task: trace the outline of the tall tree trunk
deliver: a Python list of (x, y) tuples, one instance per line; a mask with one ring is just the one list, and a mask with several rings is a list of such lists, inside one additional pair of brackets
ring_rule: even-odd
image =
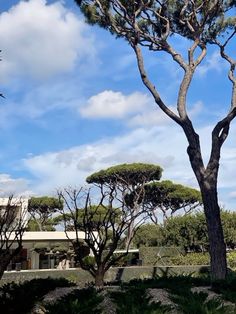
[(14, 253), (12, 254), (9, 253), (9, 248), (7, 252), (7, 249), (2, 255), (1, 253), (0, 264), (0, 279), (1, 279), (5, 271), (12, 260), (12, 258), (18, 254), (20, 252), (21, 248), (20, 246), (20, 248), (16, 248)]
[(125, 242), (125, 250), (128, 250), (130, 246), (131, 241), (133, 237), (134, 229), (133, 231), (134, 227), (134, 221), (132, 221), (127, 231), (127, 236)]
[(105, 271), (102, 266), (98, 266), (98, 268), (95, 274), (95, 286), (97, 287), (101, 287), (101, 289), (104, 285), (104, 279)]
[(211, 273), (212, 279), (225, 279), (227, 272), (226, 250), (226, 246), (224, 240), (223, 230), (221, 222), (220, 211), (219, 204), (218, 206), (217, 192), (216, 188), (208, 188), (204, 185), (201, 189), (205, 215), (207, 224), (209, 241), (209, 249), (211, 265)]
[(226, 247), (224, 240), (224, 236), (221, 221), (219, 204), (218, 203), (217, 188), (218, 172), (219, 168), (220, 152), (223, 142), (220, 140), (219, 135), (215, 134), (215, 131), (212, 132), (212, 147), (210, 159), (206, 168), (204, 166), (201, 151), (199, 137), (193, 129), (191, 122), (190, 122), (185, 125), (184, 130), (189, 143), (187, 151), (192, 168), (198, 181), (201, 192), (207, 226), (209, 242), (209, 249), (211, 264), (211, 273), (212, 279), (225, 279), (227, 274)]
[(0, 265), (0, 279), (1, 279), (5, 271), (6, 270), (9, 263), (9, 261), (6, 265), (3, 260), (2, 262), (1, 260)]

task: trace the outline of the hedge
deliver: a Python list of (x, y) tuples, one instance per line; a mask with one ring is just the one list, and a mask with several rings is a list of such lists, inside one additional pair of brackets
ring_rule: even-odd
[(147, 266), (155, 266), (168, 265), (170, 258), (178, 257), (182, 254), (184, 254), (184, 252), (182, 248), (178, 247), (141, 247), (139, 250), (139, 257), (142, 261), (142, 265)]

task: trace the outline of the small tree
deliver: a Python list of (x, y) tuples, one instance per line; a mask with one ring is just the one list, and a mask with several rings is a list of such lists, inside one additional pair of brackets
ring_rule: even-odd
[(137, 231), (133, 239), (134, 246), (138, 248), (142, 246), (150, 247), (155, 246), (162, 246), (164, 242), (163, 233), (163, 231), (161, 225), (152, 223), (146, 223), (141, 226)]
[[(236, 21), (235, 11), (236, 2), (232, 0), (138, 0), (75, 0), (86, 17), (89, 23), (96, 24), (109, 31), (116, 36), (124, 38), (133, 50), (137, 60), (137, 64), (142, 81), (152, 95), (155, 102), (164, 113), (182, 128), (188, 142), (187, 151), (192, 168), (200, 187), (208, 229), (210, 249), (212, 277), (219, 279), (225, 278), (227, 273), (226, 250), (221, 222), (217, 191), (217, 185), (220, 155), (222, 146), (228, 136), (231, 122), (236, 117), (236, 104), (235, 49), (232, 49), (233, 55), (229, 55), (230, 47), (235, 37), (236, 31), (235, 27)], [(209, 46), (219, 52), (220, 56), (229, 66), (228, 78), (233, 87), (228, 111), (215, 126), (212, 131), (212, 139), (210, 157), (208, 163), (204, 164), (199, 136), (194, 127), (187, 110), (187, 97), (193, 79), (198, 67), (205, 58)], [(164, 53), (170, 56), (183, 73), (176, 100), (176, 112), (163, 100), (158, 90), (158, 86), (147, 72), (145, 66), (142, 48), (147, 48), (155, 54)], [(176, 48), (175, 44), (181, 37), (187, 40), (186, 48), (183, 53)]]
[(164, 222), (162, 228), (163, 240), (164, 238), (163, 244), (167, 246), (180, 246), (184, 247), (186, 251), (204, 251), (208, 250), (209, 246), (207, 231), (207, 227), (205, 217), (203, 213), (199, 212), (193, 214), (181, 216), (172, 217)]
[(23, 234), (25, 230), (27, 218), (27, 208), (23, 207), (23, 199), (15, 199), (14, 200), (12, 196), (8, 198), (8, 202), (0, 207), (0, 280), (4, 272), (11, 261), (16, 256), (21, 252), (22, 248), (22, 240)]
[[(116, 249), (125, 239), (125, 234), (132, 224), (136, 231), (145, 218), (141, 218), (141, 212), (136, 213), (134, 209), (127, 208), (124, 200), (122, 196), (122, 191), (115, 188), (117, 187), (107, 187), (109, 188), (100, 187), (100, 200), (98, 205), (92, 205), (91, 200), (91, 190), (87, 191), (82, 188), (78, 190), (74, 189), (67, 189), (59, 192), (59, 199), (64, 201), (65, 207), (60, 211), (64, 218), (65, 231), (69, 240), (72, 242), (79, 264), (82, 269), (89, 271), (91, 275), (95, 278), (95, 285), (101, 287), (104, 285), (104, 277), (107, 270), (123, 257), (128, 254), (129, 245), (132, 239), (131, 237), (124, 253), (117, 255), (113, 255)], [(84, 242), (92, 252), (93, 257), (84, 257), (84, 245), (79, 237), (79, 231), (84, 230), (85, 237)], [(69, 222), (70, 227), (69, 230), (74, 230), (76, 235), (76, 240), (71, 240), (69, 236), (67, 226)], [(101, 208), (104, 209), (101, 214)]]
[(28, 230), (33, 231), (53, 231), (55, 230), (54, 225), (57, 224), (57, 220), (54, 221), (53, 217), (52, 219), (53, 214), (57, 212), (57, 210), (61, 209), (63, 205), (57, 198), (53, 197), (44, 196), (42, 197), (34, 197), (30, 198), (28, 205), (28, 211), (32, 218), (29, 222), (28, 229)]
[[(162, 168), (158, 165), (139, 163), (134, 163), (130, 164), (123, 164), (110, 167), (105, 170), (102, 170), (91, 175), (86, 179), (86, 182), (96, 184), (99, 188), (106, 187), (118, 191), (122, 192), (123, 201), (127, 200), (126, 201), (126, 207), (132, 212), (137, 215), (140, 210), (140, 208), (142, 201), (145, 184), (149, 182), (160, 180), (162, 172)], [(130, 246), (131, 238), (133, 238), (134, 228), (135, 223), (134, 220), (129, 224), (129, 228), (127, 229), (126, 246)], [(128, 195), (132, 195), (133, 198), (132, 203), (128, 201)]]
[(168, 218), (178, 211), (182, 211), (185, 215), (186, 214), (192, 211), (201, 205), (201, 194), (198, 190), (178, 184), (176, 184), (168, 180), (164, 181), (150, 183), (145, 186), (145, 194), (143, 202), (143, 205), (153, 222), (158, 223), (158, 217), (162, 213), (164, 219)]

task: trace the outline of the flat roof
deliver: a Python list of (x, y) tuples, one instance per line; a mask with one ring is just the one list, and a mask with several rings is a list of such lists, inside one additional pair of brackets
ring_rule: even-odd
[[(63, 231), (26, 231), (25, 233), (24, 231), (23, 238), (22, 236), (23, 241), (37, 241), (46, 240), (68, 240), (68, 239), (65, 232)], [(76, 239), (76, 232), (72, 231), (68, 231), (67, 234), (70, 240), (71, 239)], [(81, 231), (77, 233), (80, 239), (84, 239), (85, 237), (85, 233)], [(12, 239), (14, 235), (13, 233), (12, 237)]]

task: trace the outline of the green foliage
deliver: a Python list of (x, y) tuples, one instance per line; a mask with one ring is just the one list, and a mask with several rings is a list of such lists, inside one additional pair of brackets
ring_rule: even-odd
[[(148, 44), (154, 36), (156, 45), (160, 44), (167, 35), (172, 36), (175, 34), (193, 40), (199, 35), (201, 43), (209, 43), (221, 36), (225, 35), (227, 29), (234, 29), (236, 22), (236, 17), (232, 14), (225, 14), (235, 8), (235, 1), (230, 0), (218, 1), (214, 2), (210, 1), (189, 1), (186, 6), (184, 1), (175, 0), (163, 1), (159, 1), (155, 0), (151, 1), (136, 1), (132, 0), (128, 1), (120, 1), (118, 5), (116, 1), (102, 0), (98, 1), (92, 0), (75, 0), (80, 7), (89, 24), (96, 24), (114, 34), (118, 37), (123, 37), (132, 43), (138, 40), (140, 42), (145, 40)], [(139, 38), (136, 33), (134, 25), (128, 22), (135, 20), (140, 33)], [(167, 34), (167, 25), (166, 20), (169, 21), (169, 31)], [(146, 13), (149, 19), (144, 19)]]
[(196, 214), (180, 216), (172, 217), (170, 219), (166, 220), (163, 226), (163, 232), (165, 240), (165, 245), (170, 246), (183, 246), (187, 250), (193, 250), (195, 251), (209, 248), (208, 247), (208, 239), (206, 222), (205, 217), (203, 213), (196, 213)]
[(28, 205), (28, 208), (29, 212), (33, 211), (37, 211), (43, 213), (50, 212), (54, 212), (58, 209), (61, 209), (63, 205), (62, 201), (57, 199), (57, 198), (45, 196), (41, 197), (34, 197), (30, 198)]
[[(210, 286), (211, 284), (210, 278), (205, 278), (186, 276), (172, 276), (168, 277), (164, 276), (151, 279), (141, 280), (134, 280), (127, 283), (123, 284), (123, 289), (128, 294), (136, 289), (136, 290), (143, 291), (143, 294), (138, 294), (141, 301), (145, 295), (145, 291), (149, 288), (164, 289), (168, 292), (170, 300), (174, 301), (175, 307), (174, 312), (189, 314), (189, 313), (198, 314), (228, 314), (235, 313), (235, 306), (227, 306), (223, 304), (223, 300), (219, 298), (207, 299), (208, 294), (203, 292), (192, 292), (191, 289), (197, 286)], [(222, 281), (213, 283), (213, 291), (222, 295), (224, 300), (228, 291), (228, 296), (230, 296), (230, 291), (234, 292), (236, 288), (235, 278), (230, 281)], [(236, 303), (236, 297), (231, 294), (231, 298), (227, 299), (234, 304)]]
[(87, 313), (98, 314), (102, 311), (98, 309), (98, 305), (101, 303), (103, 298), (97, 294), (97, 291), (93, 288), (86, 288), (88, 289), (83, 289), (75, 291), (72, 293), (59, 300), (57, 303), (48, 305), (46, 306), (46, 310), (51, 314), (89, 314)]
[(154, 288), (167, 289), (165, 290), (169, 291), (173, 294), (184, 294), (188, 291), (194, 286), (208, 286), (211, 284), (210, 279), (209, 277), (205, 278), (182, 275), (167, 276), (163, 275), (165, 276), (156, 276), (152, 277), (154, 278), (141, 280), (142, 279), (136, 279), (122, 285), (125, 287), (129, 287), (138, 286), (143, 289)]
[(87, 177), (86, 181), (89, 183), (93, 183), (104, 184), (104, 183), (113, 184), (119, 183), (125, 185), (132, 185), (136, 186), (138, 184), (142, 184), (146, 182), (149, 182), (153, 180), (159, 180), (161, 176), (162, 172), (162, 168), (157, 165), (138, 163), (134, 163), (130, 164), (125, 164), (117, 165), (101, 171), (94, 173), (88, 177)]
[[(172, 217), (165, 221), (162, 227), (163, 243), (162, 245), (167, 246), (182, 246), (188, 251), (197, 251), (208, 250), (208, 240), (207, 227), (205, 217), (203, 213), (199, 212), (194, 214), (181, 216)], [(232, 249), (236, 247), (236, 213), (222, 210), (221, 215), (223, 230), (227, 247), (232, 248)]]
[(110, 222), (115, 223), (115, 222), (119, 223), (121, 215), (121, 212), (119, 208), (109, 208), (103, 205), (89, 205), (86, 209), (82, 208), (78, 208), (72, 211), (56, 217), (57, 223), (61, 222), (66, 221), (66, 225), (67, 231), (73, 231), (76, 225), (77, 230), (84, 231), (89, 223), (89, 228), (96, 230), (103, 226), (105, 227)]
[(173, 257), (169, 259), (170, 265), (209, 265), (210, 263), (210, 258), (209, 253), (188, 253), (185, 255), (181, 255)]
[[(39, 227), (39, 224), (36, 219), (30, 219), (27, 224), (27, 231), (41, 231)], [(58, 223), (55, 223), (53, 219), (48, 219), (46, 223), (45, 222), (43, 230), (46, 231), (54, 231), (56, 230), (55, 225)]]
[[(210, 265), (210, 257), (208, 252), (191, 253), (183, 254), (183, 249), (176, 247), (141, 247), (139, 250), (139, 257), (142, 261), (143, 265), (158, 266), (166, 265), (170, 266), (187, 265)], [(227, 258), (228, 266), (234, 270), (236, 267), (236, 252), (232, 251), (232, 252), (227, 253)]]
[(160, 207), (166, 210), (171, 209), (172, 213), (181, 208), (193, 205), (199, 205), (201, 202), (201, 195), (199, 191), (195, 189), (184, 186), (180, 184), (176, 184), (171, 181), (167, 180), (166, 181), (156, 182), (150, 183), (145, 186), (145, 195), (144, 202), (151, 205), (153, 207)]
[(28, 225), (28, 231), (53, 231), (55, 230), (54, 226), (59, 222), (51, 216), (57, 211), (62, 209), (63, 207), (63, 202), (57, 198), (44, 196), (42, 197), (33, 197), (29, 200), (28, 207), (28, 212), (30, 213), (31, 217), (31, 218)]
[(236, 270), (236, 252), (234, 251), (230, 251), (232, 252), (228, 252), (227, 255), (227, 260), (228, 266), (234, 270)]
[(165, 264), (169, 262), (171, 257), (175, 257), (180, 255), (182, 251), (182, 249), (177, 247), (140, 247), (139, 252), (139, 257), (142, 261), (143, 266), (144, 265), (159, 266), (167, 265), (169, 264)]
[(193, 293), (189, 291), (183, 295), (184, 294), (175, 295), (171, 296), (171, 300), (177, 303), (177, 308), (181, 313), (186, 314), (192, 313), (193, 314), (231, 314), (235, 313), (231, 307), (223, 305), (221, 300), (217, 299), (213, 299), (207, 300), (208, 294), (206, 293), (201, 292), (197, 293)]
[[(147, 224), (142, 225), (137, 232), (134, 238), (134, 243), (136, 247), (147, 246), (164, 246), (183, 247), (188, 252), (195, 252), (208, 251), (208, 239), (206, 221), (203, 213), (195, 213), (195, 214), (173, 217), (166, 220), (163, 225)], [(236, 229), (236, 216), (235, 212), (223, 211), (221, 213), (222, 219), (222, 223), (225, 237), (225, 241), (228, 248), (234, 249), (236, 245), (235, 231)], [(227, 255), (229, 266), (232, 268), (236, 268), (236, 254), (232, 251)], [(192, 255), (188, 254), (188, 263), (193, 264), (192, 258), (195, 256), (201, 260), (200, 256), (206, 256), (207, 255)], [(183, 257), (180, 256), (176, 261), (177, 264), (182, 264)], [(199, 263), (204, 265), (205, 263)], [(205, 257), (202, 258), (205, 260)]]
[(132, 206), (138, 194), (138, 201), (148, 213), (151, 219), (156, 223), (158, 222), (158, 217), (162, 214), (166, 218), (174, 213), (178, 210), (182, 209), (186, 212), (189, 212), (202, 204), (201, 195), (199, 191), (195, 189), (184, 186), (180, 184), (176, 184), (168, 180), (158, 182), (152, 182), (145, 184), (143, 188), (138, 187), (132, 192), (127, 194), (125, 199), (127, 204), (130, 206)]
[(141, 286), (136, 285), (138, 286), (134, 287), (133, 286), (128, 289), (124, 289), (123, 291), (115, 291), (110, 294), (112, 298), (115, 302), (117, 306), (117, 314), (125, 314), (123, 313), (138, 314), (142, 313), (145, 314), (162, 314), (167, 313), (171, 310), (171, 306), (165, 305), (161, 305), (161, 303), (160, 302), (156, 303), (150, 302), (150, 297), (147, 297), (145, 293), (145, 289)]
[(159, 225), (149, 223), (141, 226), (136, 232), (133, 240), (133, 244), (137, 247), (146, 246), (158, 246), (162, 245), (163, 241), (163, 235), (161, 226)]
[(83, 259), (84, 264), (90, 266), (96, 265), (95, 264), (95, 258), (92, 256), (85, 256)]
[(226, 244), (229, 248), (233, 248), (232, 249), (236, 247), (236, 213), (223, 210), (222, 212), (221, 210), (221, 216), (224, 233), (224, 236)]
[(235, 273), (232, 273), (230, 276), (229, 274), (227, 280), (219, 280), (212, 283), (212, 290), (217, 293), (222, 295), (223, 299), (224, 299), (231, 302), (236, 303), (236, 280)]
[(21, 284), (12, 283), (4, 285), (0, 289), (0, 296), (1, 312), (9, 314), (24, 314), (29, 312), (35, 303), (41, 300), (44, 295), (50, 291), (55, 289), (57, 287), (68, 287), (74, 285), (63, 278), (57, 279), (46, 278), (48, 279), (34, 279), (30, 281), (27, 281)]
[[(211, 282), (209, 277), (205, 278), (186, 276), (161, 276), (150, 279), (142, 280), (133, 280), (127, 283), (122, 283), (119, 289), (115, 290), (106, 289), (108, 295), (112, 300), (117, 309), (118, 314), (132, 313), (137, 314), (141, 313), (148, 314), (168, 313), (175, 311), (179, 313), (208, 314), (231, 314), (235, 313), (235, 307), (222, 304), (224, 299), (236, 304), (236, 278), (234, 273), (226, 280)], [(13, 283), (5, 285), (0, 288), (0, 296), (1, 312), (8, 314), (22, 314), (29, 313), (36, 302), (40, 302), (45, 294), (57, 287), (67, 287), (73, 285), (65, 279), (49, 279), (35, 279), (19, 285)], [(47, 313), (54, 314), (84, 314), (91, 313), (98, 314), (103, 312), (100, 305), (103, 300), (102, 294), (96, 289), (90, 287), (85, 289), (77, 289), (52, 304), (46, 304), (45, 306)], [(175, 305), (164, 305), (160, 302), (154, 303), (148, 295), (146, 290), (150, 288), (159, 289), (165, 289), (169, 295), (169, 299), (173, 301)], [(212, 290), (218, 294), (220, 298), (207, 299), (207, 292), (192, 292), (191, 289), (198, 286), (203, 287), (212, 285)]]

